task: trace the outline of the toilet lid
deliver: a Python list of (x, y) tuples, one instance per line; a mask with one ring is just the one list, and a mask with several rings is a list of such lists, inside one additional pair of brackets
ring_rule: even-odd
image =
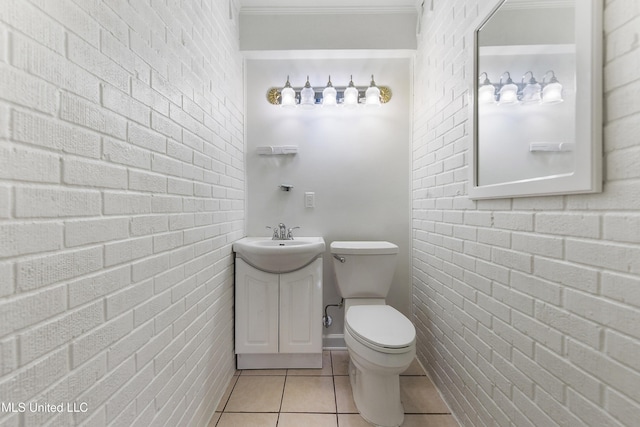
[(415, 327), (404, 315), (392, 307), (387, 305), (362, 305), (350, 307), (346, 314), (345, 323), (354, 337), (365, 344), (369, 343), (375, 346), (389, 348), (401, 348), (410, 346), (415, 341)]

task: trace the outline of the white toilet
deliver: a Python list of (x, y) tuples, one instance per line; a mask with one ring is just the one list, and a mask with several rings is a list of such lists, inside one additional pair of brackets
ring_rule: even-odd
[(330, 245), (338, 290), (344, 299), (345, 309), (344, 336), (350, 358), (349, 374), (355, 403), (362, 417), (376, 426), (393, 427), (402, 425), (404, 412), (400, 399), (399, 374), (408, 368), (415, 356), (415, 327), (403, 314), (385, 303), (395, 270), (398, 246), (389, 242), (379, 241), (335, 241)]

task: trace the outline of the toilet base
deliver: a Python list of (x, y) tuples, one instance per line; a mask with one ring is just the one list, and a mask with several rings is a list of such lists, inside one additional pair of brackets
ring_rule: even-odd
[(361, 416), (367, 421), (377, 427), (397, 427), (402, 425), (404, 418), (404, 410), (400, 400), (399, 375), (376, 375), (370, 372), (365, 373), (350, 361), (349, 374), (355, 404)]
[(400, 398), (400, 386), (399, 375), (408, 367), (415, 356), (415, 346), (411, 347), (406, 353), (386, 354), (376, 352), (366, 348), (351, 336), (349, 332), (345, 330), (345, 340), (350, 358), (349, 375), (354, 401), (358, 410), (363, 418), (376, 426), (383, 427), (397, 427), (401, 425), (404, 419), (404, 410)]

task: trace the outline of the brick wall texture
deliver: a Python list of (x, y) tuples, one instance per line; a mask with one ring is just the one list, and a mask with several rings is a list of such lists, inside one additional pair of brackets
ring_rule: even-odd
[[(233, 373), (233, 261), (231, 243), (244, 234), (243, 68), (233, 3), (226, 0), (1, 0), (0, 5), (0, 403), (0, 426), (80, 425), (147, 426), (205, 426)], [(19, 403), (77, 403), (78, 412), (20, 411)]]
[(467, 198), (470, 139), (467, 99), (468, 80), (465, 76), (474, 23), (484, 3), (476, 0), (457, 0), (449, 2), (436, 1), (434, 11), (425, 14), (416, 60), (413, 153), (413, 311), (418, 333), (418, 354), (463, 426), (637, 426), (640, 421), (640, 64), (640, 2), (629, 0), (606, 0), (604, 4), (604, 190), (601, 194), (523, 198), (474, 202)]
[[(74, 425), (151, 426), (206, 425), (233, 371), (233, 262), (230, 244), (244, 234), (243, 85), (235, 14), (227, 0), (1, 0), (0, 9), (0, 402), (76, 403), (78, 412), (0, 411), (0, 426)], [(418, 332), (418, 353), (461, 423), (466, 426), (633, 426), (640, 418), (640, 75), (640, 3), (630, 0), (605, 0), (604, 131), (605, 192), (593, 195), (543, 197), (472, 202), (466, 196), (469, 153), (465, 70), (473, 22), (477, 17), (480, 0), (434, 1), (436, 10), (426, 15), (415, 63), (413, 153), (413, 309)]]

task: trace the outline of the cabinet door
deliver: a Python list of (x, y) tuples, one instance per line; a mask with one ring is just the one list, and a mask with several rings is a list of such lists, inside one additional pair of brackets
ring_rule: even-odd
[(322, 259), (318, 258), (310, 265), (300, 270), (280, 275), (280, 353), (317, 353), (322, 351)]
[(260, 271), (250, 266), (240, 258), (236, 258), (235, 309), (235, 352), (240, 354), (247, 353), (278, 353), (278, 275)]

